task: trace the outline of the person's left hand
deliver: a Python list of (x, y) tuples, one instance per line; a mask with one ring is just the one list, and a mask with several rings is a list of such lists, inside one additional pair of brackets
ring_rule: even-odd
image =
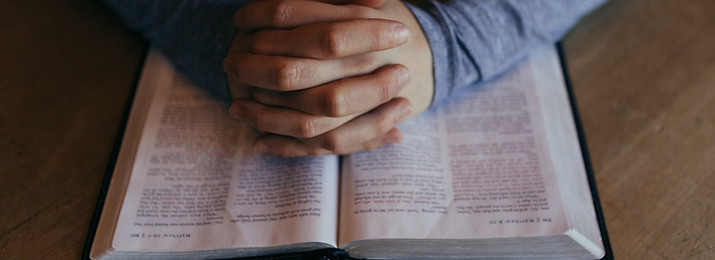
[[(433, 89), (430, 50), (419, 26), (409, 10), (398, 1), (388, 1), (379, 9), (353, 5), (333, 5), (309, 1), (262, 1), (245, 7), (236, 13), (236, 23), (242, 31), (235, 40), (230, 53), (224, 63), (234, 95), (243, 91), (243, 98), (236, 99), (231, 106), (231, 114), (258, 129), (269, 133), (258, 138), (253, 145), (257, 151), (287, 156), (310, 155), (331, 153), (342, 154), (369, 149), (401, 140), (401, 134), (394, 126), (401, 121), (425, 110), (431, 100)], [(242, 84), (253, 86), (249, 92)], [(406, 22), (399, 23), (385, 19), (393, 19)], [(412, 35), (404, 35), (408, 27)], [(412, 80), (407, 74), (407, 69), (412, 73)], [(379, 0), (372, 0), (373, 3), (381, 4)]]

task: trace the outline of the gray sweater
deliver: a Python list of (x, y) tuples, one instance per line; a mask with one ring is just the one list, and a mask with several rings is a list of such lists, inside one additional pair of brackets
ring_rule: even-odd
[[(530, 46), (540, 42), (556, 42), (583, 16), (600, 5), (606, 0), (432, 0), (408, 5), (422, 27), (432, 49), (435, 80), (435, 95), (433, 105), (442, 102), (459, 89), (481, 81), (488, 80), (504, 72), (527, 54)], [(177, 68), (202, 87), (223, 99), (229, 99), (225, 76), (221, 63), (237, 30), (232, 24), (232, 17), (235, 11), (249, 1), (243, 0), (170, 0), (162, 1), (140, 0), (103, 0), (132, 28), (138, 30), (150, 40), (152, 45), (160, 49)]]

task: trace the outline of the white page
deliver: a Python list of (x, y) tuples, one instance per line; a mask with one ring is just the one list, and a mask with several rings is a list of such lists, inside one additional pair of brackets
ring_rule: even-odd
[(142, 80), (160, 75), (164, 84), (156, 85), (132, 171), (113, 241), (113, 248), (120, 251), (183, 251), (246, 247), (264, 247), (303, 242), (320, 242), (334, 245), (337, 222), (337, 157), (320, 157), (289, 159), (256, 155), (250, 148), (252, 138), (256, 135), (227, 115), (227, 104), (218, 101), (189, 83), (173, 70), (156, 52), (151, 52), (145, 66), (158, 66), (162, 72), (155, 75), (143, 75)]
[(536, 63), (525, 62), (498, 80), (466, 89), (434, 111), (429, 112), (401, 126), (405, 137), (402, 143), (367, 152), (350, 155), (344, 162), (342, 179), (340, 245), (355, 240), (394, 238), (417, 239), (472, 239), (506, 237), (540, 236), (564, 234), (570, 227), (564, 211), (544, 129), (544, 123), (532, 71)]

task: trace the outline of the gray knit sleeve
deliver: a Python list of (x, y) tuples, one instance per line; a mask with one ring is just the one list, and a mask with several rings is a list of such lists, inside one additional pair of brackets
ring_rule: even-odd
[(160, 1), (142, 0), (104, 0), (124, 21), (131, 28), (139, 31), (173, 63), (179, 71), (186, 75), (197, 84), (222, 99), (226, 99), (230, 97), (227, 87), (226, 79), (222, 67), (222, 61), (226, 55), (231, 42), (236, 30), (231, 20), (236, 10), (247, 1), (226, 0), (179, 1), (175, 0)]
[(435, 81), (435, 93), (433, 105), (443, 101), (459, 88), (471, 85), (479, 81), (488, 80), (504, 72), (527, 54), (529, 47), (540, 42), (556, 42), (583, 16), (603, 3), (606, 0), (450, 0), (440, 1), (432, 0), (408, 5), (420, 23), (430, 44), (433, 56)]

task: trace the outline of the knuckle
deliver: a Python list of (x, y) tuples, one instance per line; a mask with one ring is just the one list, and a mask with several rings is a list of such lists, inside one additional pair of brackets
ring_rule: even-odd
[(299, 66), (296, 64), (288, 62), (283, 63), (279, 64), (276, 70), (276, 85), (279, 90), (292, 90), (297, 87), (300, 81), (301, 74), (299, 70)]
[(334, 153), (339, 153), (345, 148), (345, 144), (343, 143), (343, 139), (336, 135), (337, 134), (330, 133), (326, 133), (321, 143), (321, 148), (325, 149)]
[(393, 88), (397, 86), (392, 84), (393, 81), (389, 79), (391, 75), (387, 75), (383, 74), (384, 75), (380, 75), (381, 79), (377, 82), (375, 94), (380, 104), (384, 103), (392, 99), (393, 97)]
[(335, 88), (333, 88), (324, 95), (323, 100), (323, 111), (327, 116), (334, 117), (341, 117), (346, 115), (345, 102), (345, 97), (343, 93)]
[(309, 138), (314, 137), (317, 135), (318, 131), (318, 124), (316, 120), (314, 119), (306, 119), (298, 122), (298, 125), (296, 126), (297, 130), (297, 137), (305, 138)]
[(319, 47), (323, 55), (329, 58), (333, 58), (342, 57), (347, 49), (348, 39), (344, 32), (342, 32), (333, 26), (330, 26), (326, 32), (321, 35)]
[(287, 22), (294, 11), (294, 6), (292, 2), (288, 0), (284, 0), (276, 3), (273, 9), (272, 17), (271, 18), (274, 25), (282, 25)]

